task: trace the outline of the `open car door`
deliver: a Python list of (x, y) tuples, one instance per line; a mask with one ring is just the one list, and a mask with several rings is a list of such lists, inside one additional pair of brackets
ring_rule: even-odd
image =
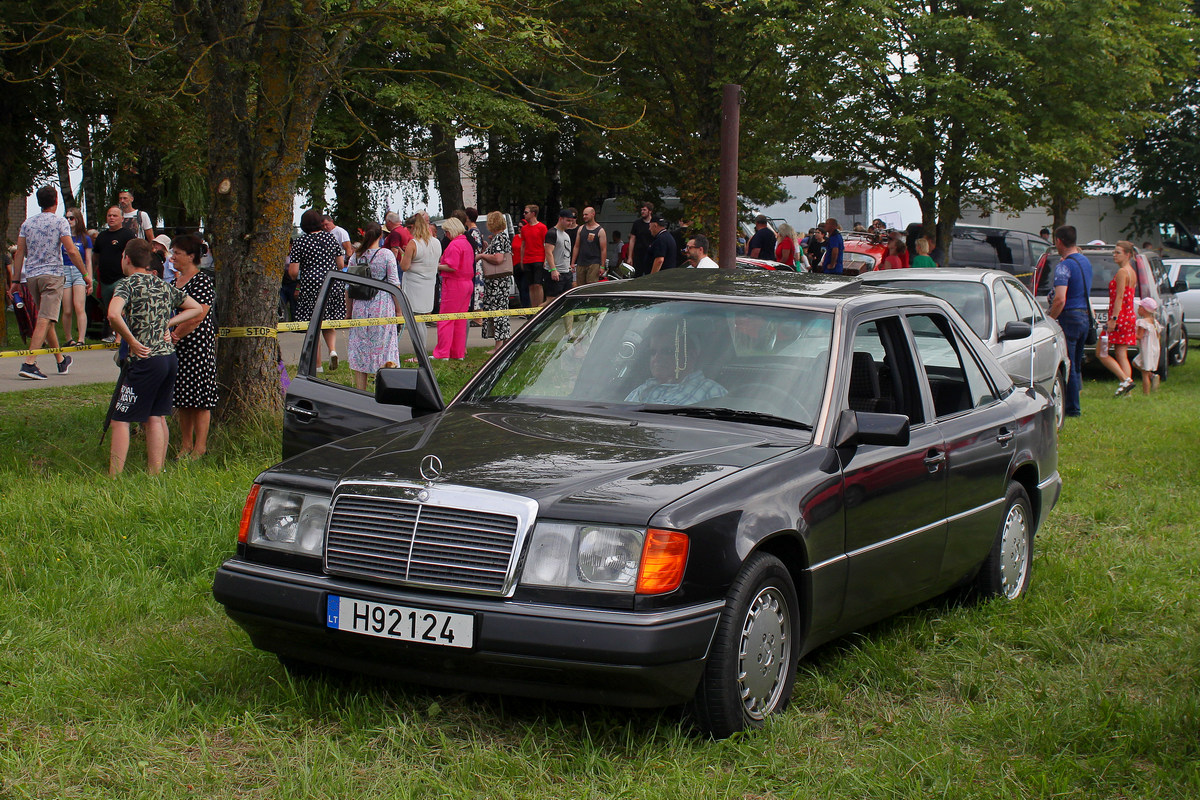
[[(287, 458), (323, 444), (399, 421), (442, 410), (444, 405), (425, 347), (423, 325), (418, 324), (402, 291), (391, 284), (341, 272), (329, 272), (321, 289), (305, 337), (296, 375), (285, 397), (282, 455)], [(354, 389), (352, 373), (343, 358), (339, 371), (317, 371), (321, 365), (321, 320), (325, 306), (332, 301), (338, 307), (350, 284), (362, 284), (390, 294), (397, 314), (373, 322), (397, 327), (401, 342), (409, 341), (417, 363), (406, 361), (409, 357), (402, 346), (398, 369), (381, 369), (375, 378), (377, 383), (375, 393)], [(340, 328), (339, 339), (344, 352), (348, 352), (346, 328)], [(346, 303), (347, 318), (352, 314), (352, 303)]]

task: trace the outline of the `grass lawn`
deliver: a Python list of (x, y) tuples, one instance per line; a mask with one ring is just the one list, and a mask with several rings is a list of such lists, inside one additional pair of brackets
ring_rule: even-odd
[(206, 461), (169, 466), (158, 478), (144, 475), (144, 451), (135, 443), (126, 476), (114, 482), (103, 477), (108, 451), (96, 442), (111, 387), (50, 388), (0, 395), (0, 480), (4, 495), (0, 539), (0, 798), (854, 798), (1189, 798), (1200, 792), (1200, 366), (1175, 369), (1158, 396), (1113, 400), (1107, 379), (1086, 383), (1083, 418), (1070, 420), (1060, 445), (1065, 494), (1037, 539), (1032, 592), (1021, 602), (970, 607), (934, 602), (829, 645), (802, 662), (792, 708), (761, 732), (715, 743), (688, 736), (679, 710), (629, 711), (430, 690), (366, 680), (292, 680), (269, 654), (256, 651), (210, 597), (212, 572), (233, 550), (238, 520), (249, 483), (279, 454), (278, 425), (271, 421), (236, 433), (215, 429)]

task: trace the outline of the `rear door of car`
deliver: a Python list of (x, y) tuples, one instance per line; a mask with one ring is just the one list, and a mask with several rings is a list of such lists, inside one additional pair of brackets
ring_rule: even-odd
[[(312, 318), (307, 329), (296, 373), (285, 395), (283, 429), (283, 457), (289, 457), (320, 445), (395, 422), (410, 420), (414, 410), (408, 406), (377, 403), (373, 392), (355, 389), (349, 363), (348, 329), (345, 322), (328, 321), (339, 330), (338, 343), (341, 364), (337, 370), (318, 370), (322, 365), (321, 317), (326, 304), (338, 293), (344, 294), (348, 283), (366, 284), (390, 294), (399, 316), (375, 320), (383, 324), (397, 326), (401, 316), (405, 322), (399, 329), (400, 342), (409, 341), (411, 348), (402, 347), (399, 366), (425, 373), (433, 386), (437, 385), (424, 345), (424, 324), (417, 323), (402, 291), (394, 285), (338, 272), (328, 274), (318, 297)], [(415, 362), (405, 361), (415, 357)]]

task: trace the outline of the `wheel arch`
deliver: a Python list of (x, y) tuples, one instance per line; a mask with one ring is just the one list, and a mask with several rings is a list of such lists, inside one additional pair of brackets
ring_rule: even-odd
[(1027, 462), (1018, 467), (1009, 479), (1018, 483), (1024, 488), (1032, 506), (1034, 531), (1036, 535), (1036, 521), (1040, 519), (1042, 500), (1038, 485), (1038, 470), (1036, 464)]
[(776, 532), (760, 540), (748, 555), (746, 559), (759, 552), (767, 553), (779, 559), (787, 569), (796, 588), (797, 598), (802, 608), (797, 609), (800, 626), (800, 640), (804, 641), (807, 637), (812, 621), (812, 593), (809, 555), (805, 542), (796, 530), (785, 530)]

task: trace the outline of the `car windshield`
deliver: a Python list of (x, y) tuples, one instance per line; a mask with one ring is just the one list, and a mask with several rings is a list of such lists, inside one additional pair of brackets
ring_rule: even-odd
[(822, 398), (828, 369), (833, 320), (829, 312), (741, 304), (681, 300), (580, 297), (534, 319), (532, 335), (513, 342), (490, 364), (464, 401), (479, 403), (510, 402), (537, 406), (560, 405), (594, 408), (625, 408), (811, 427)]
[(961, 281), (942, 281), (896, 280), (894, 281), (876, 281), (871, 284), (904, 290), (913, 290), (925, 292), (944, 299), (959, 312), (978, 336), (985, 340), (989, 338), (991, 329), (991, 312), (987, 287), (980, 283)]

